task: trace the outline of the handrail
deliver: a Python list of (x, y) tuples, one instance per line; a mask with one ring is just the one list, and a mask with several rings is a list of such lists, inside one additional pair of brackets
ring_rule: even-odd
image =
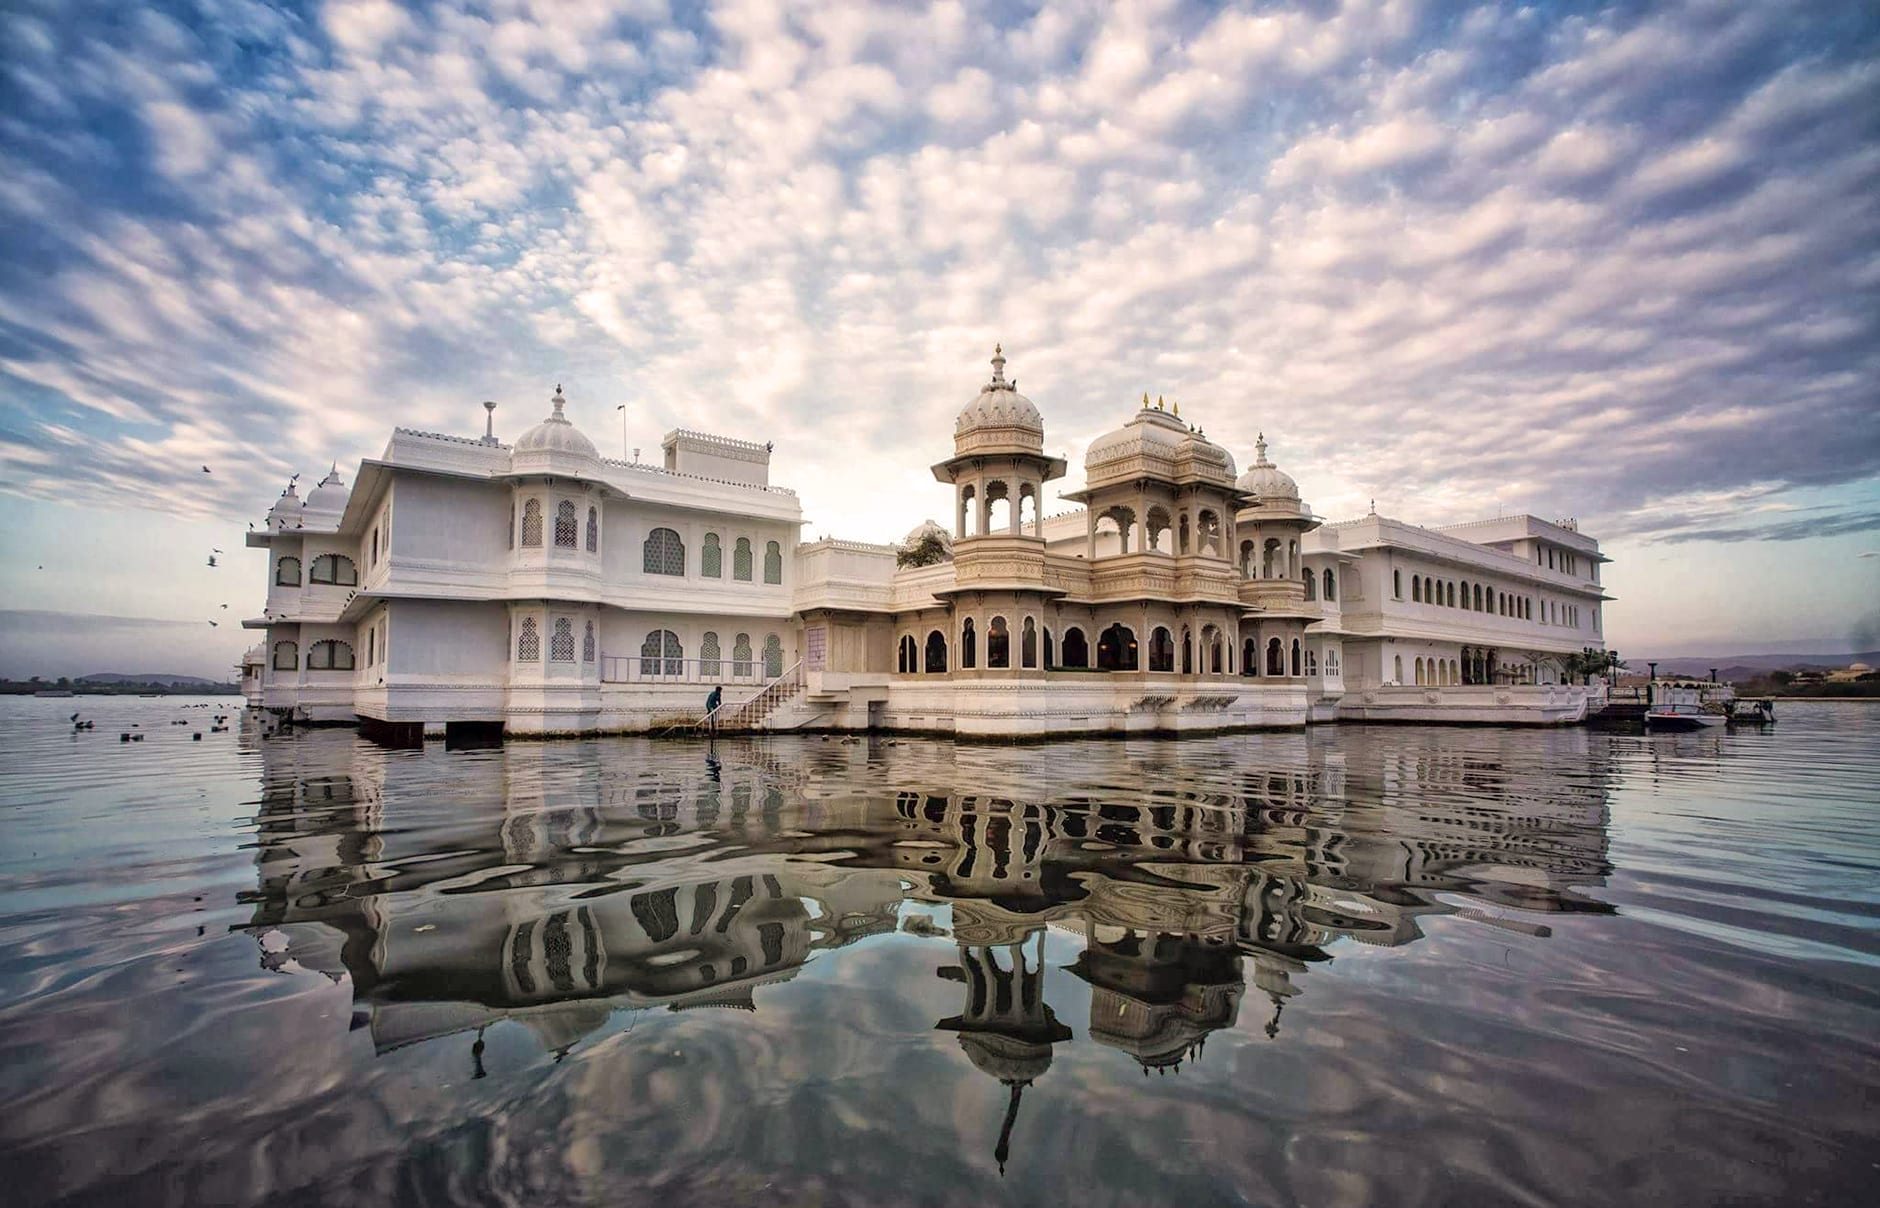
[(801, 683), (802, 660), (800, 659), (767, 684), (756, 694), (742, 702), (723, 702), (716, 708), (706, 713), (697, 724), (701, 728), (707, 728), (715, 724), (726, 724), (737, 720), (741, 715), (762, 705), (767, 713), (770, 706), (788, 698)]

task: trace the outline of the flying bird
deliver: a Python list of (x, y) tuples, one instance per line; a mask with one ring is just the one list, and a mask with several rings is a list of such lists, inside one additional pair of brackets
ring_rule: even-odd
[(212, 552), (216, 554), (220, 554), (224, 552), (218, 548), (213, 548)]
[(225, 603), (220, 605), (220, 609), (227, 610), (229, 606)]
[(207, 565), (212, 568), (217, 567), (218, 563), (216, 558), (212, 553), (207, 560)]
[(201, 471), (206, 474), (210, 474), (212, 472), (206, 464), (201, 467)]
[(217, 622), (213, 620), (208, 621), (211, 627), (219, 627)]

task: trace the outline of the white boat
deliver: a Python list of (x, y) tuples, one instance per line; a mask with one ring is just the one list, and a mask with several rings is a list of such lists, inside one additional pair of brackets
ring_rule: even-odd
[(1724, 724), (1726, 719), (1722, 713), (1707, 712), (1699, 705), (1682, 702), (1661, 702), (1649, 707), (1644, 716), (1644, 724), (1648, 729), (1665, 730), (1696, 730)]

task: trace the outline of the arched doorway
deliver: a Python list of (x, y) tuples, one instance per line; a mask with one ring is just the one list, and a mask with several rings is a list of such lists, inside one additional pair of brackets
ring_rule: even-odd
[(943, 634), (937, 629), (928, 634), (925, 645), (925, 665), (924, 670), (928, 673), (944, 673), (947, 669), (947, 645)]
[(1275, 637), (1268, 640), (1266, 655), (1266, 674), (1273, 676), (1285, 676), (1284, 648), (1281, 639)]
[(1258, 648), (1256, 638), (1248, 637), (1243, 641), (1242, 660), (1242, 674), (1246, 676), (1257, 676), (1259, 672)]
[(1065, 631), (1063, 639), (1063, 649), (1062, 666), (1069, 668), (1087, 668), (1089, 664), (1089, 654), (1087, 640), (1081, 628), (1071, 627)]
[(1138, 669), (1137, 643), (1133, 630), (1117, 622), (1101, 633), (1098, 650), (1098, 669), (1108, 671), (1134, 671)]
[(1173, 642), (1169, 629), (1158, 626), (1152, 630), (1149, 646), (1149, 671), (1154, 672), (1172, 672), (1174, 668), (1174, 653)]

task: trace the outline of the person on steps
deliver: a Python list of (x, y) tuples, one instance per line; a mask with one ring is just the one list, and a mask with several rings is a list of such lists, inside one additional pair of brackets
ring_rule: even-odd
[(715, 735), (717, 724), (716, 712), (722, 703), (722, 685), (714, 685), (706, 700), (707, 721), (710, 732)]

